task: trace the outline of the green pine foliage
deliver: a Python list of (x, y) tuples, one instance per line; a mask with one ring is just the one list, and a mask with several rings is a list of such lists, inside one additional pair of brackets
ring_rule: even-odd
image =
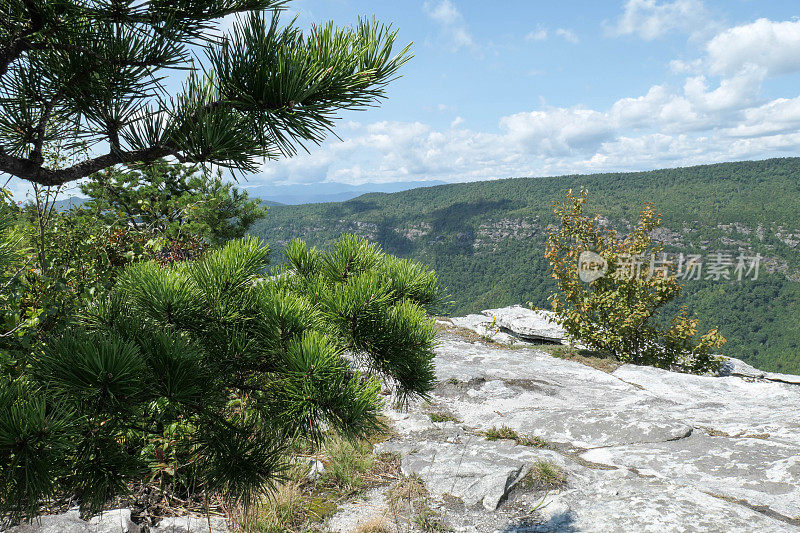
[(297, 439), (319, 443), (328, 431), (348, 437), (365, 437), (380, 427), (381, 383), (385, 382), (401, 401), (412, 396), (424, 396), (433, 388), (434, 325), (427, 313), (439, 302), (436, 274), (419, 265), (385, 255), (376, 245), (346, 235), (327, 253), (295, 241), (288, 247), (283, 268), (267, 271), (269, 250), (253, 237), (233, 241), (198, 260), (166, 265), (146, 261), (124, 269), (110, 295), (82, 314), (79, 328), (49, 341), (31, 363), (29, 371), (0, 394), (0, 512), (14, 519), (34, 516), (40, 505), (55, 494), (75, 494), (86, 512), (99, 511), (111, 497), (123, 493), (131, 482), (157, 478), (170, 483), (176, 493), (216, 493), (246, 506), (280, 479), (287, 465), (286, 448)]
[[(104, 169), (128, 163), (150, 163), (166, 157), (187, 163), (214, 165), (240, 173), (256, 172), (265, 160), (294, 155), (306, 145), (323, 142), (341, 111), (363, 109), (377, 104), (385, 95), (385, 89), (409, 57), (409, 46), (395, 48), (396, 30), (373, 19), (361, 19), (353, 27), (338, 27), (329, 21), (303, 33), (292, 19), (284, 23), (280, 16), (287, 5), (287, 0), (195, 0), (179, 3), (160, 0), (121, 2), (114, 0), (4, 0), (1, 7), (7, 24), (0, 25), (0, 149), (0, 171), (46, 186), (56, 186), (84, 178)], [(41, 156), (53, 144), (59, 145), (66, 165), (56, 166)], [(183, 72), (181, 88), (176, 91), (162, 79)], [(233, 19), (228, 31), (219, 32), (222, 17)]]

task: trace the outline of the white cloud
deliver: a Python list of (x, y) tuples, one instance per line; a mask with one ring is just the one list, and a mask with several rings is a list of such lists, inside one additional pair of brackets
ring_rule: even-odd
[(423, 11), (427, 16), (438, 24), (443, 37), (449, 44), (452, 50), (456, 51), (462, 48), (475, 48), (476, 45), (472, 36), (467, 27), (462, 15), (455, 5), (449, 0), (439, 0), (437, 1), (427, 0), (423, 5)]
[(679, 0), (658, 2), (657, 0), (628, 0), (621, 15), (615, 24), (607, 28), (609, 34), (616, 36), (627, 35), (635, 35), (644, 40), (651, 41), (662, 37), (673, 31), (696, 35), (710, 30), (714, 24), (710, 21), (707, 10), (701, 0)]
[(752, 23), (734, 27), (724, 31), (710, 40), (706, 47), (708, 55), (708, 67), (713, 74), (731, 75), (748, 68), (757, 67), (765, 69), (765, 74), (771, 76), (800, 71), (800, 21), (773, 22), (767, 19), (760, 19)]
[(536, 29), (529, 32), (525, 37), (525, 41), (543, 41), (547, 39), (548, 35), (548, 30), (540, 25)]
[(702, 70), (702, 60), (698, 59), (691, 61), (685, 61), (677, 59), (675, 60), (670, 60), (669, 67), (672, 72), (677, 74), (698, 73)]
[[(777, 53), (791, 35), (781, 23), (771, 23), (770, 27), (784, 29), (764, 38), (767, 44), (748, 41), (753, 30), (737, 31), (754, 25), (741, 26), (724, 32), (709, 42), (722, 43), (732, 35), (740, 35), (750, 46), (737, 47), (729, 41), (730, 58), (709, 45), (701, 59), (671, 63), (671, 71), (689, 74), (682, 86), (653, 85), (644, 95), (620, 98), (606, 109), (580, 107), (547, 107), (542, 101), (540, 109), (513, 113), (499, 118), (496, 131), (478, 131), (469, 128), (461, 115), (441, 130), (422, 123), (390, 122), (349, 126), (343, 142), (327, 142), (314, 154), (276, 163), (264, 177), (289, 181), (307, 178), (310, 173), (318, 180), (358, 182), (367, 181), (431, 180), (466, 181), (499, 177), (639, 169), (679, 166), (756, 157), (795, 155), (800, 148), (800, 96), (764, 101), (760, 91), (766, 76), (793, 70), (793, 55)], [(752, 49), (760, 51), (747, 57), (745, 52)]]
[(770, 136), (792, 132), (800, 123), (800, 97), (790, 99), (780, 98), (760, 106), (747, 109), (743, 112), (744, 116), (743, 120), (734, 126), (724, 130), (725, 134), (733, 137), (748, 138), (764, 136)]
[(560, 28), (556, 30), (556, 34), (561, 37), (566, 41), (575, 44), (579, 42), (578, 36), (572, 31), (568, 29)]
[(694, 103), (701, 111), (718, 111), (736, 109), (741, 109), (754, 103), (759, 95), (764, 74), (764, 70), (755, 66), (750, 66), (732, 77), (721, 80), (719, 87), (712, 90), (708, 90), (705, 76), (699, 76), (687, 79), (684, 87), (684, 91), (688, 99)]
[[(270, 176), (291, 180), (312, 172), (320, 179), (350, 181), (446, 180), (463, 181), (500, 177), (640, 169), (690, 165), (758, 157), (797, 155), (800, 145), (800, 96), (765, 100), (761, 87), (767, 78), (800, 70), (800, 22), (758, 21), (724, 30), (697, 48), (698, 58), (672, 61), (668, 66), (673, 73), (687, 75), (683, 83), (673, 86), (667, 83), (652, 85), (643, 95), (620, 98), (603, 110), (581, 106), (551, 107), (540, 101), (540, 108), (501, 116), (494, 131), (471, 130), (461, 115), (440, 130), (423, 123), (385, 122), (349, 128), (343, 144), (332, 140), (304, 162), (279, 162)], [(658, 3), (646, 0), (632, 0), (626, 6), (638, 14), (646, 7), (651, 18), (673, 12), (683, 13), (696, 3), (684, 2)], [(666, 29), (648, 18), (641, 37), (654, 38)], [(459, 16), (444, 8), (440, 18), (459, 20)], [(553, 31), (565, 39), (569, 35)]]
[[(681, 84), (654, 84), (642, 94), (624, 97), (603, 108), (576, 106), (553, 107), (544, 104), (499, 117), (495, 128), (482, 131), (470, 127), (472, 116), (459, 106), (459, 115), (439, 129), (421, 122), (343, 122), (336, 131), (343, 141), (332, 138), (307, 154), (265, 164), (261, 173), (249, 178), (249, 183), (312, 183), (330, 180), (351, 183), (429, 180), (464, 181), (502, 177), (656, 168), (760, 157), (797, 155), (800, 150), (800, 95), (766, 100), (761, 87), (769, 77), (800, 71), (800, 21), (779, 22), (762, 19), (722, 31), (697, 48), (697, 57), (669, 62), (671, 72), (686, 76)], [(643, 38), (655, 38), (672, 29), (690, 30), (674, 21), (659, 25), (657, 21), (667, 13), (682, 13), (698, 2), (630, 0), (625, 10), (643, 18), (645, 25), (634, 33)], [(460, 13), (450, 0), (425, 3), (425, 13), (438, 24), (453, 47), (475, 46)], [(429, 112), (456, 113), (448, 103), (432, 104)], [(563, 28), (548, 33), (568, 39), (571, 32)]]
[(501, 118), (500, 125), (506, 132), (509, 141), (521, 145), (525, 150), (546, 156), (567, 155), (576, 151), (593, 149), (597, 147), (613, 133), (613, 127), (606, 114), (593, 110), (578, 108), (552, 108), (547, 110), (515, 114)]

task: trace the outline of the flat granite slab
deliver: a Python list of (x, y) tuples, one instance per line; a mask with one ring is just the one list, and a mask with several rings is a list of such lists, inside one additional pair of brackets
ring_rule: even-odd
[[(427, 402), (416, 402), (403, 411), (387, 411), (397, 435), (379, 447), (400, 454), (403, 474), (420, 476), (434, 499), (436, 510), (453, 531), (666, 532), (800, 532), (800, 385), (750, 375), (696, 376), (625, 364), (609, 374), (576, 362), (556, 358), (532, 347), (502, 347), (445, 333), (434, 360), (439, 383)], [(525, 476), (539, 460), (557, 466), (566, 474), (566, 483), (549, 491), (524, 484)], [(543, 448), (524, 446), (512, 440), (487, 441), (482, 432), (507, 425), (521, 437), (538, 437), (549, 443)]]

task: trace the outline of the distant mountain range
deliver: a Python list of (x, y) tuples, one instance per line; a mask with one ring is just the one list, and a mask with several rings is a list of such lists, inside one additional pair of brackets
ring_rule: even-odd
[(292, 205), (346, 201), (364, 194), (373, 192), (392, 193), (427, 186), (440, 185), (446, 183), (441, 181), (417, 181), (415, 182), (401, 182), (355, 185), (334, 182), (307, 184), (281, 185), (262, 185), (249, 187), (243, 183), (243, 188), (247, 191), (250, 197), (260, 198), (266, 203)]
[(436, 269), (453, 302), (440, 312), (455, 315), (526, 302), (545, 309), (554, 287), (544, 255), (547, 227), (555, 222), (552, 205), (563, 198), (566, 190), (587, 187), (590, 193), (589, 209), (606, 217), (610, 225), (626, 233), (645, 202), (654, 202), (664, 221), (656, 236), (670, 253), (699, 254), (709, 263), (718, 253), (735, 259), (739, 254), (762, 255), (759, 280), (745, 280), (705, 279), (685, 281), (683, 295), (665, 311), (674, 312), (682, 304), (701, 320), (701, 328), (718, 327), (728, 339), (722, 353), (737, 357), (765, 370), (800, 374), (800, 158), (784, 158), (642, 172), (513, 179), (423, 187), (390, 194), (370, 193), (343, 202), (271, 207), (268, 217), (253, 227), (252, 234), (260, 236), (274, 248), (273, 263), (280, 263), (282, 247), (292, 238), (301, 237), (311, 245), (326, 246), (345, 232), (354, 232), (380, 243), (387, 252), (425, 262)]
[(89, 200), (87, 198), (74, 196), (63, 199), (55, 201), (55, 208), (59, 211), (65, 211), (70, 209), (73, 207), (79, 207)]
[[(352, 185), (333, 182), (312, 184), (247, 186), (246, 182), (240, 185), (248, 194), (251, 198), (260, 198), (263, 204), (268, 206), (281, 205), (293, 205), (330, 202), (341, 202), (355, 198), (366, 193), (378, 192), (387, 193), (398, 192), (420, 187), (440, 185), (446, 183), (442, 181), (417, 181), (413, 182), (398, 182), (379, 184)], [(74, 196), (56, 202), (56, 209), (65, 210), (73, 206), (79, 206), (86, 202), (85, 198)]]

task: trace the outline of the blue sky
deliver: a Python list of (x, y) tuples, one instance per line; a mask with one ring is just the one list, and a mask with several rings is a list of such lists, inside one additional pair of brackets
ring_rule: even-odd
[(661, 168), (724, 161), (800, 155), (800, 5), (797, 1), (737, 0), (616, 0), (578, 1), (500, 0), (493, 2), (470, 0), (293, 0), (285, 19), (298, 15), (300, 26), (332, 20), (341, 25), (354, 23), (359, 15), (372, 15), (399, 28), (399, 44), (413, 42), (414, 58), (407, 64), (380, 107), (343, 116), (336, 131), (339, 136), (292, 159), (266, 162), (261, 172), (250, 176), (247, 185), (331, 182), (352, 183), (434, 180), (463, 181), (509, 177)]
[(291, 4), (303, 25), (330, 19), (345, 25), (365, 13), (398, 26), (400, 42), (413, 42), (414, 56), (380, 108), (346, 115), (337, 131), (345, 142), (334, 140), (291, 160), (266, 163), (263, 172), (250, 178), (251, 183), (376, 182), (430, 180), (463, 181), (505, 177), (662, 168), (722, 161), (800, 155), (800, 6), (795, 2), (735, 0), (724, 1), (674, 0), (575, 1), (571, 2), (439, 0), (406, 1), (297, 0)]

